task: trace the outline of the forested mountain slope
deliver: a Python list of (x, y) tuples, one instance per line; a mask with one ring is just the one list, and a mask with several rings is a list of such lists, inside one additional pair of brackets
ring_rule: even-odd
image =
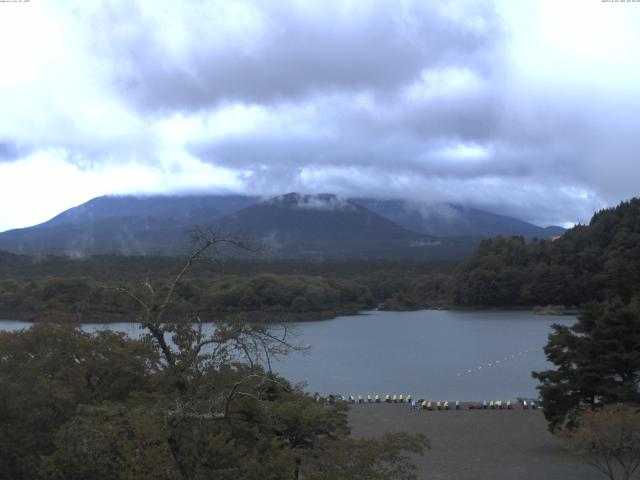
[(603, 210), (595, 214), (588, 225), (579, 225), (569, 230), (557, 241), (541, 240), (527, 244), (519, 237), (504, 238), (500, 237), (483, 241), (477, 250), (457, 268), (453, 283), (453, 301), (458, 304), (479, 305), (512, 305), (553, 304), (576, 305), (592, 300), (600, 300), (608, 295), (620, 296), (626, 302), (640, 290), (640, 198), (634, 198), (613, 208)]
[(393, 258), (416, 259), (458, 260), (469, 254), (483, 238), (499, 235), (522, 235), (526, 238), (548, 238), (564, 231), (559, 227), (543, 228), (515, 219), (472, 208), (447, 205), (423, 205), (395, 199), (343, 199), (330, 194), (309, 195), (291, 193), (267, 199), (242, 195), (196, 195), (102, 196), (67, 210), (40, 225), (0, 232), (0, 250), (17, 253), (42, 255), (51, 254), (77, 256), (110, 254), (131, 255), (181, 255), (190, 249), (192, 232), (198, 227), (205, 230), (214, 228), (233, 235), (242, 234), (266, 245), (264, 252), (276, 258), (339, 259), (349, 258), (368, 259)]

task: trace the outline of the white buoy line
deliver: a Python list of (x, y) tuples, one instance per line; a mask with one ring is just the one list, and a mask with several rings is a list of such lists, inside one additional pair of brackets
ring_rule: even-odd
[(484, 368), (491, 368), (498, 367), (505, 363), (518, 358), (524, 355), (541, 350), (541, 348), (532, 347), (521, 351), (515, 352), (511, 354), (506, 355), (500, 359), (496, 359), (495, 361), (480, 365), (473, 368), (469, 368), (457, 373), (456, 376), (460, 377), (464, 375), (469, 375), (475, 372), (481, 371)]

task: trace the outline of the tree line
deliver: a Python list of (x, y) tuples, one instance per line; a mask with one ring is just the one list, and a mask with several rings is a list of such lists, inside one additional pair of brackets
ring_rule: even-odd
[[(193, 308), (202, 316), (211, 320), (234, 314), (254, 314), (256, 320), (270, 321), (286, 315), (293, 319), (305, 314), (311, 317), (315, 315), (330, 316), (340, 312), (352, 313), (375, 306), (375, 301), (368, 287), (352, 281), (308, 276), (260, 274), (252, 277), (219, 277), (211, 280), (193, 279), (184, 282), (177, 293), (189, 309)], [(105, 322), (119, 320), (131, 320), (132, 301), (115, 288), (116, 283), (102, 283), (90, 278), (76, 277), (54, 277), (29, 280), (0, 279), (0, 314), (5, 318), (74, 323), (85, 322)], [(176, 316), (182, 314), (181, 304), (176, 304), (169, 315)]]
[(603, 210), (595, 214), (588, 225), (579, 225), (569, 230), (560, 238), (555, 240), (538, 240), (528, 243), (518, 237), (492, 239), (483, 241), (477, 250), (457, 267), (454, 274), (453, 303), (467, 305), (547, 305), (551, 304), (576, 305), (591, 301), (601, 301), (610, 296), (617, 296), (627, 303), (640, 287), (640, 199), (636, 198), (609, 209)]
[[(439, 275), (452, 269), (449, 264), (408, 263), (403, 262), (264, 262), (252, 261), (203, 262), (193, 266), (183, 280), (177, 293), (192, 308), (209, 321), (232, 315), (255, 321), (305, 320), (328, 318), (341, 314), (352, 314), (384, 304), (398, 292), (408, 289), (415, 279)], [(134, 283), (145, 276), (152, 284), (174, 273), (180, 258), (103, 256), (74, 259), (51, 256), (40, 258), (0, 253), (0, 318), (66, 322), (104, 322), (130, 320), (132, 301), (113, 287)], [(176, 304), (172, 316), (181, 314)]]
[[(523, 298), (530, 292), (555, 303), (571, 303), (581, 306), (576, 323), (571, 326), (553, 325), (544, 353), (554, 368), (532, 373), (539, 382), (539, 389), (550, 430), (565, 439), (574, 451), (584, 455), (589, 463), (610, 479), (631, 479), (640, 466), (640, 199), (633, 199), (614, 208), (598, 212), (588, 225), (573, 228), (561, 239), (552, 243), (538, 242), (525, 247), (519, 242), (498, 242), (498, 249), (484, 244), (485, 255), (474, 260), (481, 266), (491, 265), (489, 259), (496, 256), (520, 279), (513, 290)], [(474, 270), (467, 264), (465, 273), (470, 282)], [(528, 275), (518, 277), (518, 267), (524, 268)], [(523, 261), (518, 263), (516, 251), (520, 251)], [(500, 276), (497, 268), (495, 277), (498, 286)]]
[(597, 212), (588, 225), (578, 225), (570, 229), (561, 237), (553, 239), (534, 239), (528, 242), (521, 237), (499, 237), (484, 240), (470, 256), (448, 270), (408, 276), (409, 281), (403, 285), (386, 300), (384, 305), (391, 309), (422, 308), (434, 306), (513, 307), (532, 307), (538, 305), (560, 305), (578, 308), (586, 302), (600, 301), (617, 296), (627, 304), (640, 288), (640, 199), (634, 198), (615, 207)]

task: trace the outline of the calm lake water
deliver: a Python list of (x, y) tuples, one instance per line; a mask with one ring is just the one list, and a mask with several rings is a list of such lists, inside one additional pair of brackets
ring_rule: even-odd
[[(410, 394), (415, 398), (423, 397), (435, 400), (467, 400), (514, 399), (518, 397), (538, 397), (531, 371), (549, 368), (542, 350), (553, 323), (569, 325), (575, 321), (575, 317), (542, 316), (523, 311), (443, 311), (425, 310), (413, 312), (391, 312), (371, 311), (355, 316), (346, 316), (328, 320), (293, 324), (297, 343), (310, 345), (309, 351), (294, 353), (275, 362), (273, 368), (293, 382), (307, 381), (307, 391), (313, 392), (361, 395)], [(135, 336), (140, 333), (135, 323), (117, 323), (106, 326)], [(22, 322), (0, 321), (0, 331), (27, 328), (30, 324)], [(99, 325), (83, 325), (84, 329), (91, 331), (104, 327)]]

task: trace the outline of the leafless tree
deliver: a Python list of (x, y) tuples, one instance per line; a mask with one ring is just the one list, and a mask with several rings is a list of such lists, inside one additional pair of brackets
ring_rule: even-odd
[[(213, 323), (213, 331), (205, 334), (203, 321), (198, 313), (192, 310), (188, 314), (171, 311), (181, 300), (178, 290), (185, 277), (197, 262), (208, 260), (218, 260), (235, 250), (247, 253), (255, 253), (257, 249), (246, 241), (218, 235), (212, 231), (206, 234), (197, 230), (194, 234), (194, 247), (174, 277), (159, 284), (150, 281), (149, 276), (136, 287), (117, 287), (118, 291), (130, 297), (139, 307), (137, 319), (147, 341), (151, 342), (158, 352), (165, 368), (172, 373), (175, 387), (182, 397), (186, 397), (190, 386), (197, 382), (197, 377), (208, 369), (231, 365), (235, 362), (243, 362), (251, 367), (261, 364), (270, 374), (274, 357), (307, 348), (293, 343), (291, 331), (286, 324), (271, 325), (265, 324), (254, 324), (226, 318)], [(242, 390), (243, 385), (252, 383), (252, 391), (256, 391), (255, 381), (259, 375), (253, 373), (232, 386), (230, 391), (220, 393), (222, 407), (220, 412), (216, 412), (212, 417), (228, 416), (230, 402), (236, 397), (250, 394)], [(270, 375), (260, 379), (262, 384), (277, 381)], [(186, 414), (184, 405), (179, 405), (176, 411)]]
[(574, 431), (562, 434), (570, 449), (575, 452), (585, 456), (587, 462), (605, 475), (611, 480), (623, 479), (630, 480), (638, 469), (640, 465), (640, 412), (637, 406), (621, 405), (607, 405), (600, 409), (594, 410), (587, 410), (580, 416), (578, 428)]

